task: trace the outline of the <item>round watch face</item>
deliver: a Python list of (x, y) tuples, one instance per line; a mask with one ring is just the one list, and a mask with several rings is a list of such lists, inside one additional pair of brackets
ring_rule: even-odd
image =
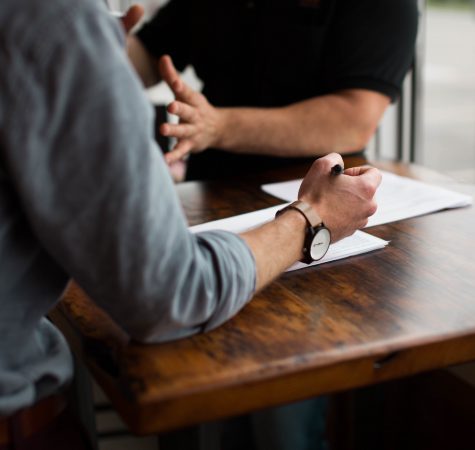
[(329, 247), (331, 240), (331, 236), (329, 230), (323, 227), (318, 230), (313, 239), (311, 243), (310, 250), (310, 255), (313, 260), (318, 260), (322, 258), (326, 253)]

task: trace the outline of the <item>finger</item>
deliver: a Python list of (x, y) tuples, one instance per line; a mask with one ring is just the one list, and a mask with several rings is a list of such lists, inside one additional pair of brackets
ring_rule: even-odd
[(368, 212), (367, 210), (368, 217), (373, 216), (376, 212), (378, 208), (378, 206), (376, 202), (374, 201), (372, 202), (371, 202), (368, 208)]
[(186, 124), (175, 124), (165, 123), (160, 126), (160, 133), (164, 136), (170, 137), (174, 137), (178, 139), (186, 138), (192, 136), (194, 133), (195, 129), (194, 125)]
[(362, 229), (366, 227), (368, 223), (368, 219), (366, 219), (362, 220), (359, 224), (358, 229)]
[(159, 59), (158, 64), (159, 71), (161, 78), (171, 87), (178, 81), (180, 81), (180, 78), (171, 58), (169, 55), (164, 55)]
[(345, 175), (356, 176), (360, 176), (364, 178), (368, 183), (376, 188), (381, 184), (382, 178), (381, 172), (377, 169), (373, 167), (365, 165), (367, 166), (362, 166), (350, 168), (345, 170)]
[(324, 173), (326, 172), (331, 173), (331, 168), (337, 165), (341, 165), (343, 168), (344, 166), (343, 160), (340, 154), (336, 153), (330, 153), (322, 157), (321, 157), (315, 161), (312, 167), (318, 171)]
[(171, 174), (174, 181), (175, 182), (179, 182), (184, 181), (186, 169), (185, 161), (181, 160), (180, 161), (174, 162), (170, 164), (169, 165), (169, 170)]
[(328, 167), (332, 167), (336, 165), (340, 165), (344, 168), (344, 164), (342, 156), (338, 153), (332, 152), (320, 158), (323, 161), (321, 162), (325, 162), (330, 166)]
[(168, 55), (163, 55), (159, 60), (159, 72), (161, 77), (168, 85), (173, 92), (176, 98), (182, 101), (196, 106), (199, 101), (199, 94), (196, 92), (185, 83), (184, 83), (176, 69), (170, 56)]
[(171, 114), (177, 115), (181, 121), (188, 122), (193, 122), (196, 117), (196, 112), (195, 108), (187, 104), (178, 101), (174, 101), (168, 106), (167, 111)]
[(177, 99), (182, 101), (193, 106), (199, 106), (200, 102), (201, 94), (197, 92), (180, 79), (172, 88), (173, 91)]
[(346, 169), (345, 172), (346, 175), (357, 176), (361, 175), (367, 171), (372, 168), (372, 166), (366, 165), (361, 165), (363, 166), (359, 166)]
[(142, 18), (144, 14), (144, 10), (143, 6), (138, 4), (133, 4), (127, 11), (124, 16), (121, 17), (121, 20), (126, 33), (129, 33), (132, 28), (139, 23)]
[(165, 154), (165, 158), (168, 164), (173, 164), (182, 159), (192, 151), (193, 145), (190, 140), (180, 140), (171, 151)]

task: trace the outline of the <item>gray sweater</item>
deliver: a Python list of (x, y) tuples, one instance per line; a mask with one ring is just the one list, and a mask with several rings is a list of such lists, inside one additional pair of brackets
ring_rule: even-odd
[(214, 328), (233, 316), (251, 298), (255, 285), (255, 264), (251, 252), (239, 236), (223, 232), (190, 234), (165, 163), (152, 137), (152, 113), (139, 81), (126, 60), (123, 31), (116, 20), (109, 16), (102, 2), (93, 0), (1, 0), (0, 9), (0, 415), (9, 414), (57, 390), (70, 379), (72, 368), (71, 356), (62, 335), (43, 317), (56, 302), (71, 277), (134, 338), (146, 342), (171, 340)]

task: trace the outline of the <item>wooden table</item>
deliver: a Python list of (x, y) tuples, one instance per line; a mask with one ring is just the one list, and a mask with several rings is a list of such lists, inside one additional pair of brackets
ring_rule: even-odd
[[(127, 335), (76, 286), (71, 285), (52, 317), (67, 337), (73, 349), (84, 361), (130, 429), (137, 434), (158, 433), (326, 393), (336, 392), (398, 378), (475, 359), (475, 208), (452, 210), (372, 228), (366, 231), (391, 242), (385, 249), (316, 267), (285, 274), (256, 296), (237, 316), (215, 331), (174, 342), (157, 345), (140, 345), (130, 341)], [(286, 171), (272, 171), (259, 177), (224, 182), (184, 183), (176, 187), (191, 225), (271, 206), (282, 202), (260, 191), (260, 183), (295, 178), (304, 175), (305, 167), (295, 167)], [(446, 182), (435, 173), (419, 167), (387, 162), (379, 165), (387, 170), (425, 180)], [(346, 167), (361, 162), (348, 159)]]

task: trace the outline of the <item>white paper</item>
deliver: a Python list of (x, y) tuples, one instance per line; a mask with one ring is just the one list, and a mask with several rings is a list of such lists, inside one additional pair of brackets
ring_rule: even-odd
[[(328, 251), (324, 258), (309, 265), (298, 262), (287, 269), (287, 271), (295, 270), (333, 261), (383, 248), (389, 243), (389, 242), (363, 232), (357, 231), (352, 235), (330, 246)], [(239, 233), (256, 227), (270, 221), (274, 218), (276, 211), (285, 207), (287, 203), (249, 213), (248, 213), (214, 221), (190, 227), (190, 231), (194, 233), (213, 230), (224, 230)]]
[[(455, 208), (468, 206), (472, 204), (473, 200), (472, 196), (435, 186), (419, 181), (382, 171), (383, 178), (375, 197), (379, 209), (368, 221), (367, 227), (383, 224), (430, 213), (449, 208)], [(264, 191), (274, 196), (290, 202), (296, 200), (298, 192), (302, 179), (285, 182), (268, 184), (261, 186)]]
[(212, 230), (224, 230), (239, 233), (249, 230), (270, 221), (274, 218), (277, 211), (288, 205), (288, 203), (247, 213), (213, 221), (193, 226), (189, 228), (193, 233)]

